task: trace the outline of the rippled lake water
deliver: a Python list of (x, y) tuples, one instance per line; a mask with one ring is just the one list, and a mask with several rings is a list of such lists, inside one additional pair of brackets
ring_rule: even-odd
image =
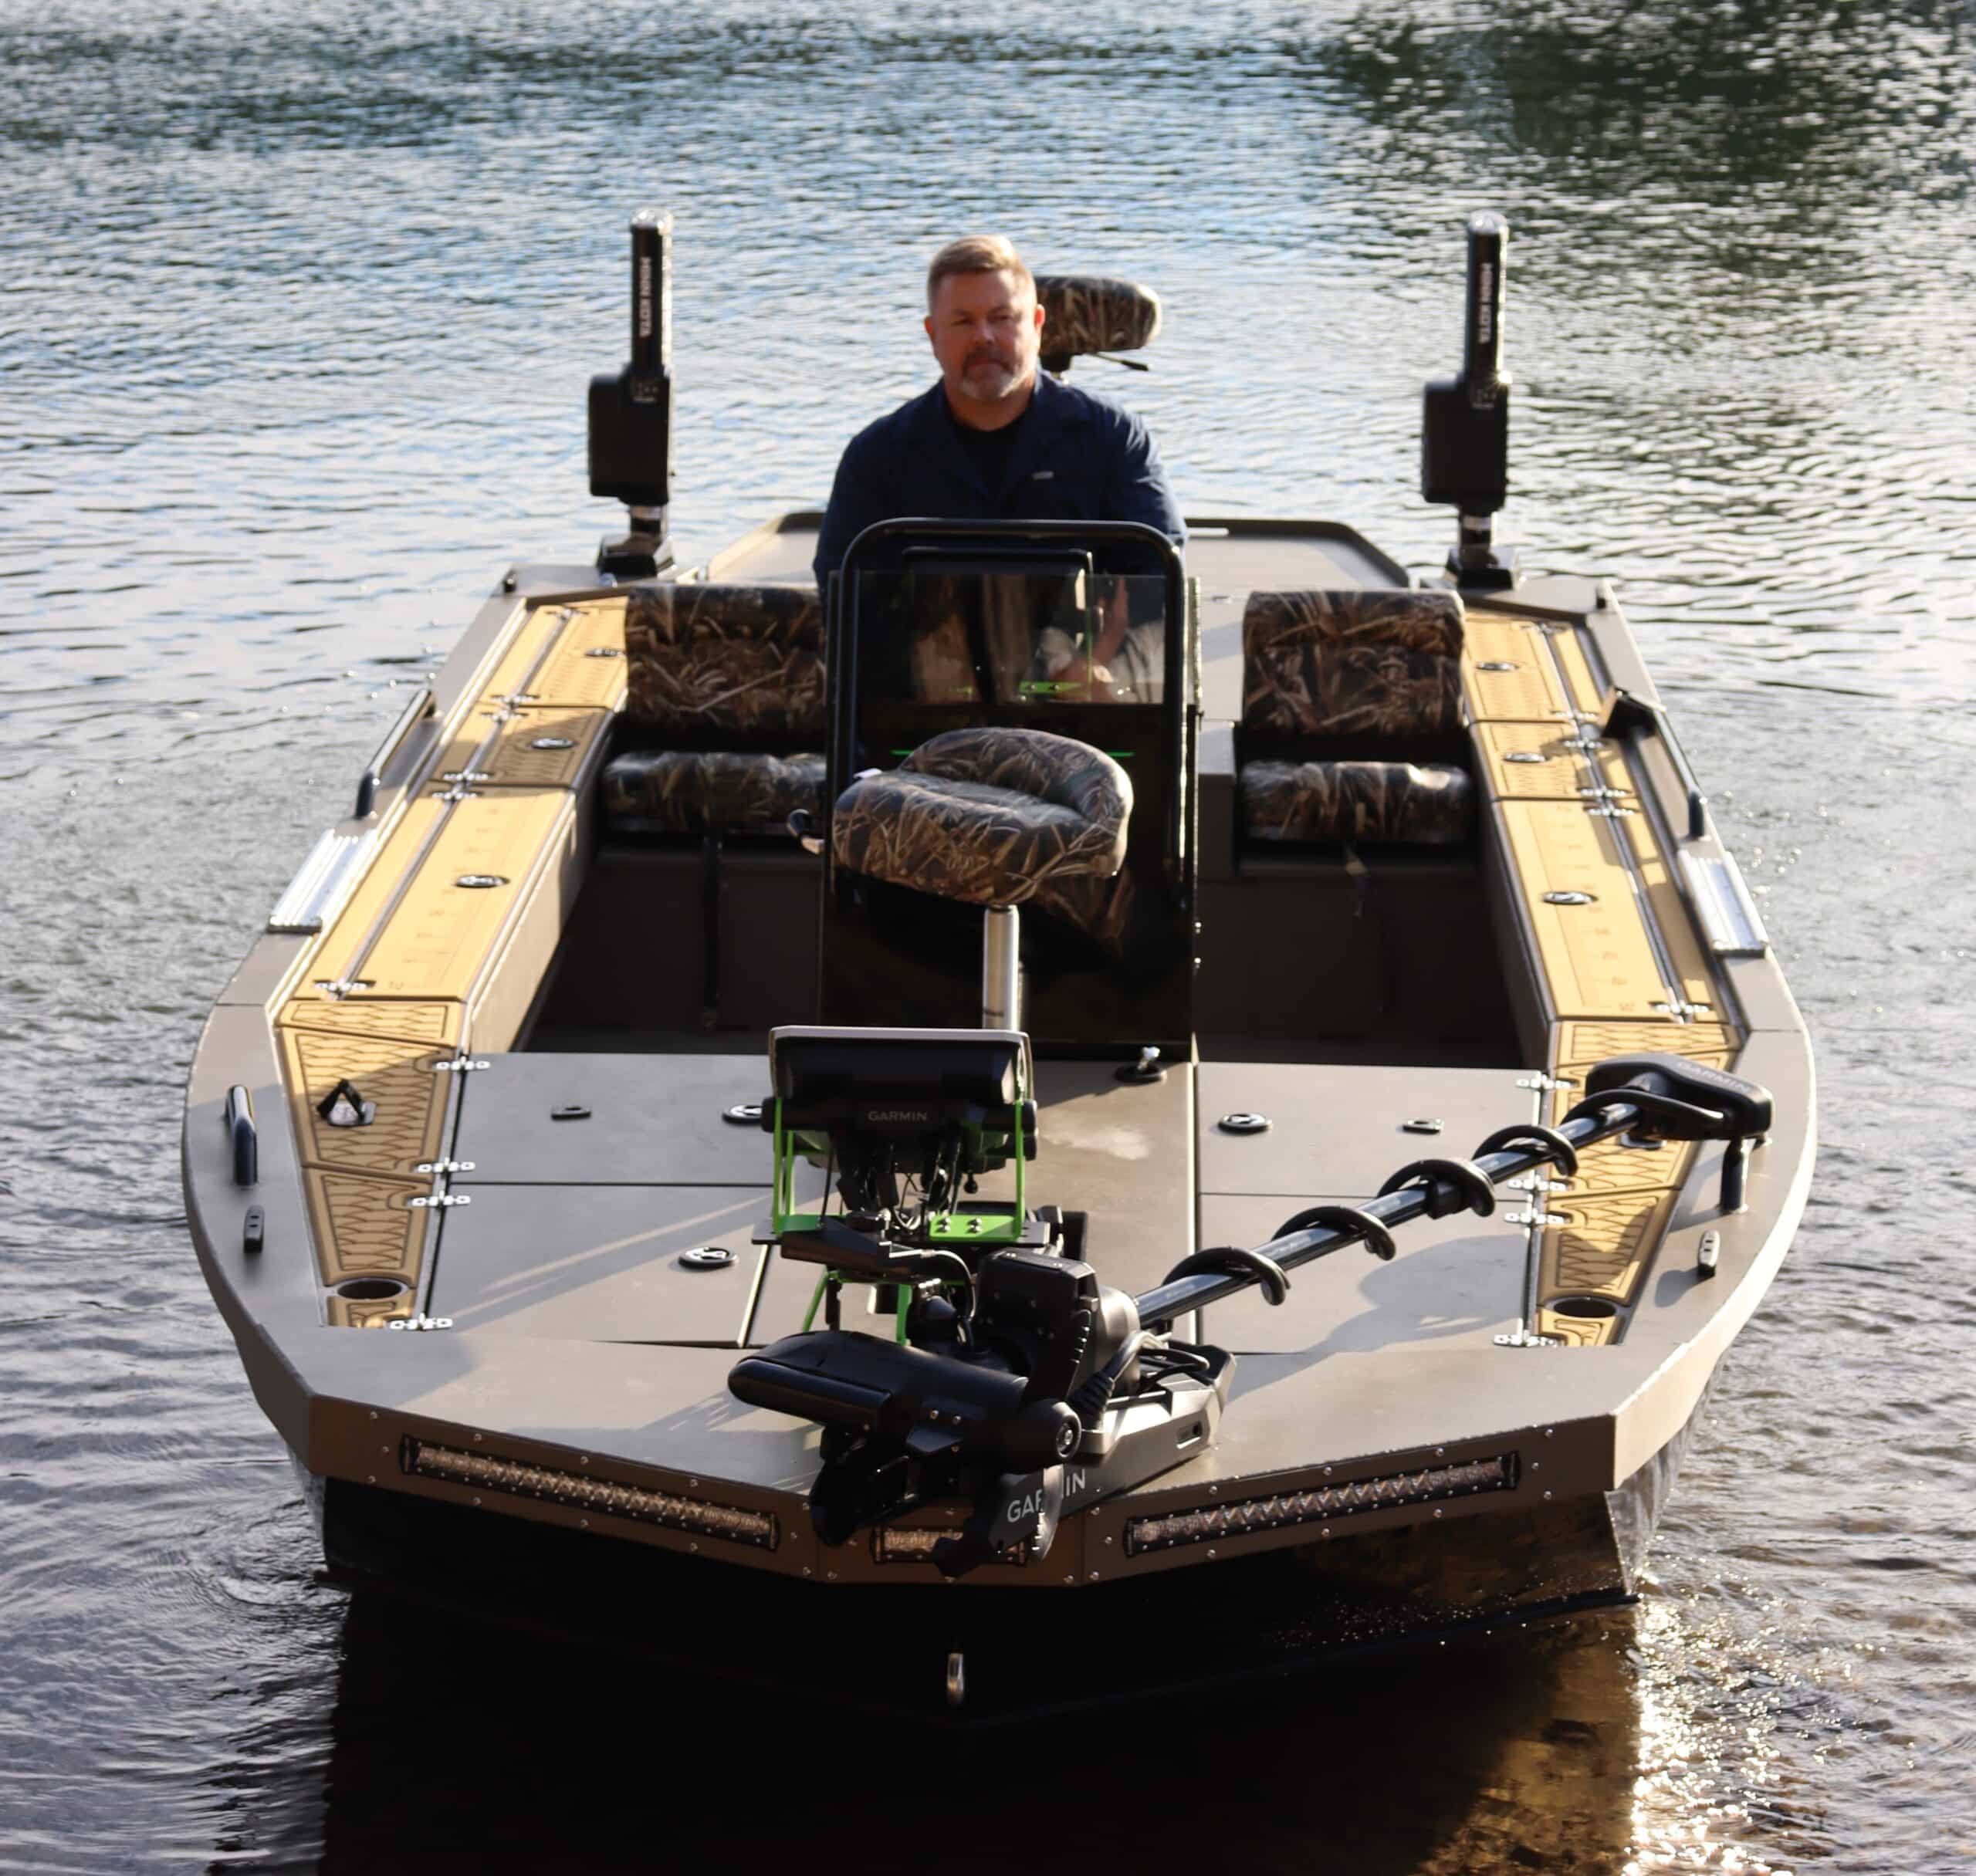
[[(1961, 1870), (1976, 1865), (1976, 1252), (1971, 918), (1976, 914), (1975, 19), (1966, 2), (1555, 0), (999, 7), (506, 0), (499, 7), (0, 0), (0, 1869), (97, 1871), (227, 1866), (462, 1871), (744, 1867), (822, 1854), (872, 1869), (1161, 1863), (1269, 1871)], [(925, 254), (954, 231), (1006, 228), (1038, 264), (1131, 273), (1166, 301), (1151, 376), (1078, 368), (1149, 413), (1191, 508), (1329, 515), (1425, 568), (1450, 529), (1414, 499), (1417, 384), (1455, 362), (1462, 218), (1486, 205), (1511, 216), (1514, 499), (1504, 529), (1534, 566), (1612, 576), (1766, 913), (1818, 1043), (1825, 1145), (1798, 1249), (1727, 1364), (1637, 1608), (1561, 1631), (1330, 1672), (1274, 1701), (1101, 1731), (1074, 1756), (999, 1746), (959, 1765), (983, 1795), (910, 1791), (905, 1754), (780, 1740), (736, 1702), (677, 1692), (606, 1655), (368, 1609), (327, 1585), (285, 1457), (250, 1399), (186, 1241), (176, 1170), (181, 1080), (206, 1008), (414, 675), (513, 558), (580, 556), (615, 518), (584, 492), (581, 387), (622, 358), (624, 221), (648, 201), (678, 215), (678, 533), (696, 556), (779, 507), (817, 501), (844, 436), (926, 379), (914, 299)]]

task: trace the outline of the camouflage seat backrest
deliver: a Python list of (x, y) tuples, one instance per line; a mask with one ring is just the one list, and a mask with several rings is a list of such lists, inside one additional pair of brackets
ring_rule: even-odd
[(1058, 915), (1105, 945), (1116, 946), (1131, 904), (1130, 879), (1124, 873), (1132, 787), (1120, 764), (1100, 750), (1059, 735), (1017, 728), (984, 727), (944, 732), (912, 751), (894, 771), (876, 771), (853, 781), (832, 810), (831, 840), (836, 862), (851, 871), (939, 897), (983, 905), (1032, 905)]
[(1460, 657), (1463, 641), (1463, 608), (1452, 592), (1429, 589), (1252, 593), (1243, 615), (1243, 730), (1251, 739), (1279, 742), (1325, 736), (1413, 738), (1452, 732), (1460, 725)]
[(1039, 275), (1035, 282), (1038, 300), (1046, 315), (1040, 343), (1040, 358), (1047, 369), (1061, 373), (1074, 357), (1136, 350), (1148, 345), (1159, 330), (1162, 307), (1156, 295), (1127, 279), (1095, 275)]
[(825, 671), (822, 606), (814, 590), (793, 586), (725, 585), (684, 582), (631, 589), (626, 620), (629, 722), (686, 746), (785, 748), (821, 738), (824, 728)]

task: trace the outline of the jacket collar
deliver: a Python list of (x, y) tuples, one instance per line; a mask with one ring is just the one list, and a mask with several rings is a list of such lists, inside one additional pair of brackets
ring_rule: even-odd
[[(1085, 419), (1081, 401), (1040, 365), (1030, 404), (1005, 471), (1004, 489), (1013, 488), (1033, 472), (1059, 434)], [(988, 490), (974, 461), (959, 438), (959, 421), (953, 414), (942, 382), (937, 381), (919, 401), (918, 428), (923, 441), (943, 453), (952, 472), (986, 495), (1003, 492)]]

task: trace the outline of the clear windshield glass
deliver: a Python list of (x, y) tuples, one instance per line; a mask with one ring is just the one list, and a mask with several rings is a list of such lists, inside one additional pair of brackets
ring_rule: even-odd
[(1164, 699), (1166, 583), (1161, 576), (958, 570), (943, 569), (871, 573), (861, 575), (858, 689), (868, 701), (1047, 711), (1066, 704), (1160, 704)]

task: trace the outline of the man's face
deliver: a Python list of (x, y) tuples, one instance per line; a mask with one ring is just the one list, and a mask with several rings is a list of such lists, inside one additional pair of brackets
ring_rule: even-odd
[(1030, 289), (1010, 272), (949, 274), (940, 282), (925, 325), (950, 397), (964, 414), (969, 406), (978, 407), (984, 415), (1030, 386), (1036, 370), (1044, 314)]

